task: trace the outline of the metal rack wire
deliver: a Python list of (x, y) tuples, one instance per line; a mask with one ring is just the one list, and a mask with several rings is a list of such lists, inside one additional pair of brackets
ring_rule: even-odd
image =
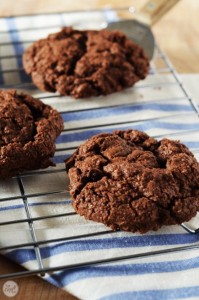
[[(36, 274), (45, 275), (45, 273), (76, 268), (86, 266), (123, 260), (131, 258), (138, 258), (157, 255), (167, 253), (187, 250), (199, 248), (199, 243), (193, 245), (189, 245), (178, 247), (173, 247), (155, 251), (146, 251), (148, 252), (129, 255), (124, 255), (117, 257), (113, 257), (106, 259), (100, 259), (93, 261), (87, 261), (76, 263), (61, 265), (54, 267), (45, 267), (43, 261), (40, 249), (43, 245), (66, 241), (77, 241), (81, 239), (86, 239), (92, 237), (118, 233), (107, 229), (102, 231), (99, 226), (99, 230), (92, 232), (85, 232), (82, 234), (70, 236), (64, 236), (57, 238), (38, 239), (37, 230), (35, 227), (35, 222), (42, 221), (49, 219), (56, 219), (66, 217), (72, 217), (77, 216), (73, 210), (70, 212), (57, 214), (45, 215), (34, 217), (31, 213), (31, 206), (30, 202), (31, 198), (37, 198), (38, 202), (41, 197), (56, 195), (62, 195), (67, 193), (67, 189), (57, 190), (56, 187), (49, 191), (32, 193), (27, 191), (26, 180), (29, 176), (37, 176), (49, 174), (56, 176), (56, 174), (65, 172), (63, 165), (59, 164), (55, 169), (51, 168), (45, 170), (41, 170), (20, 174), (15, 178), (20, 192), (19, 194), (13, 194), (0, 198), (0, 203), (10, 203), (17, 200), (22, 200), (25, 213), (24, 217), (19, 219), (7, 220), (0, 223), (0, 231), (7, 226), (14, 226), (17, 224), (23, 224), (27, 225), (31, 238), (30, 242), (16, 244), (16, 243), (4, 246), (0, 246), (0, 252), (4, 253), (9, 250), (13, 250), (20, 249), (24, 247), (30, 247), (34, 249), (37, 260), (37, 268), (33, 270), (26, 270), (18, 272), (6, 274), (0, 274), (0, 279), (28, 276)], [(173, 79), (169, 82), (162, 82), (142, 83), (134, 88), (143, 90), (152, 87), (166, 89), (172, 85), (176, 85), (181, 90), (182, 96), (178, 99), (183, 99), (189, 102), (192, 107), (194, 112), (197, 117), (199, 116), (199, 109), (187, 92), (174, 69), (168, 59), (156, 44), (155, 57), (151, 65), (151, 76), (156, 75), (167, 74)], [(3, 75), (17, 73), (18, 75), (22, 74), (23, 82), (12, 82), (12, 78), (8, 83), (1, 85), (1, 88), (10, 88), (29, 89), (30, 92), (36, 90), (28, 77), (24, 73), (22, 66), (18, 65), (13, 68), (11, 63), (11, 68), (1, 70)], [(89, 124), (91, 125), (72, 128), (65, 128), (64, 132), (76, 130), (80, 129), (85, 130), (96, 127), (102, 129), (108, 126), (126, 125), (138, 122), (138, 120), (134, 121), (130, 120), (122, 121), (118, 120), (111, 123), (99, 124)], [(88, 110), (97, 109), (99, 110), (105, 107), (117, 107), (128, 106), (129, 102), (122, 104), (117, 102), (108, 106), (103, 104), (99, 107), (91, 107), (85, 109)], [(8, 54), (0, 56), (0, 63), (3, 60), (21, 59), (21, 54)], [(64, 152), (73, 152), (77, 145), (59, 147), (55, 153)], [(39, 98), (45, 101), (52, 98), (57, 100), (61, 97), (58, 95), (43, 94)], [(187, 224), (182, 224), (183, 228), (189, 232), (195, 234), (199, 232), (199, 228), (193, 228)], [(20, 45), (21, 41), (15, 40), (15, 41), (2, 43), (0, 47), (4, 46), (13, 47), (13, 45)], [(32, 27), (20, 29), (21, 36), (25, 32), (33, 30)], [(85, 111), (86, 110), (82, 107), (71, 110), (75, 112)], [(198, 128), (183, 132), (186, 133), (199, 132)], [(179, 131), (166, 134), (166, 136), (175, 136)], [(182, 112), (178, 112), (172, 116), (183, 116)], [(45, 26), (33, 29), (39, 31), (47, 27)], [(29, 44), (34, 40), (26, 40), (23, 44)], [(15, 34), (16, 30), (11, 28), (9, 33)], [(199, 148), (193, 151), (197, 156), (199, 153)], [(59, 24), (48, 27), (53, 29), (61, 24)], [(145, 118), (141, 121), (150, 121), (150, 118)], [(162, 138), (164, 134), (156, 136), (156, 138)], [(162, 119), (165, 117), (157, 117), (152, 119)], [(164, 66), (159, 68), (156, 63), (158, 59), (158, 65)], [(162, 99), (156, 99), (157, 103)]]

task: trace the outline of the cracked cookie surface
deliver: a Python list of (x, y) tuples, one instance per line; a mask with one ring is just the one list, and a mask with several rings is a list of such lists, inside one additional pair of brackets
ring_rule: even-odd
[(8, 178), (21, 172), (27, 170), (31, 170), (41, 168), (45, 168), (53, 164), (50, 158), (54, 155), (55, 147), (54, 143), (56, 138), (61, 132), (63, 128), (63, 122), (61, 117), (58, 112), (51, 107), (43, 103), (39, 100), (25, 94), (19, 94), (14, 90), (2, 90), (0, 93), (0, 179)]
[(127, 130), (125, 131), (116, 131), (112, 133), (105, 133), (94, 136), (80, 146), (72, 156), (66, 160), (66, 168), (70, 181), (69, 190), (73, 200), (73, 206), (77, 213), (83, 216), (87, 219), (103, 223), (115, 230), (119, 229), (127, 231), (144, 233), (150, 230), (158, 230), (161, 226), (179, 224), (189, 220), (194, 217), (199, 209), (199, 164), (186, 146), (177, 141), (166, 139), (158, 141), (144, 133), (136, 130)]
[(149, 67), (149, 62), (143, 50), (131, 41), (122, 33), (118, 31), (112, 31), (103, 30), (99, 31), (93, 30), (87, 30), (83, 31), (75, 30), (69, 27), (65, 27), (60, 32), (50, 35), (45, 39), (37, 41), (24, 52), (23, 59), (23, 64), (26, 72), (31, 75), (33, 83), (42, 90), (53, 92), (58, 92), (62, 95), (70, 95), (76, 98), (83, 98), (93, 96), (105, 95), (122, 90), (133, 85), (138, 81), (145, 78), (148, 73)]

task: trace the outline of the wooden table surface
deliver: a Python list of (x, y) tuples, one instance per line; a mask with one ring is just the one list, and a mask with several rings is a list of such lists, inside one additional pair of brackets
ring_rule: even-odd
[[(198, 39), (199, 35), (199, 28), (198, 24), (199, 16), (199, 0), (181, 0), (176, 6), (153, 27), (153, 31), (160, 46), (169, 57), (177, 71), (180, 73), (199, 73), (199, 43)], [(82, 1), (78, 0), (71, 1), (67, 0), (21, 0), (17, 2), (17, 5), (13, 5), (13, 0), (0, 0), (0, 16), (6, 16), (30, 13), (66, 11), (70, 10), (79, 9), (98, 8), (107, 6), (107, 5), (115, 7), (124, 6), (134, 6), (138, 8), (146, 1), (142, 0), (108, 0), (86, 0)], [(19, 300), (23, 299), (30, 300), (38, 299), (45, 300), (59, 300), (64, 299), (71, 300), (76, 298), (49, 284), (40, 278), (33, 276), (34, 277), (21, 278), (15, 280), (19, 287), (19, 293), (14, 298), (9, 298)], [(0, 256), (0, 274), (16, 271), (20, 269), (20, 267)], [(2, 286), (6, 280), (0, 280), (0, 300), (8, 299), (2, 292)]]

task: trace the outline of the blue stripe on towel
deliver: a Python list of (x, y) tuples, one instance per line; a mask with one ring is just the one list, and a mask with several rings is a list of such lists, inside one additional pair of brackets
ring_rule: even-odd
[(164, 104), (158, 103), (150, 103), (141, 105), (140, 104), (114, 107), (108, 107), (100, 109), (87, 110), (87, 111), (72, 112), (62, 113), (62, 116), (65, 122), (82, 120), (89, 119), (93, 119), (110, 116), (115, 115), (129, 114), (129, 113), (148, 110), (161, 111), (169, 112), (178, 111), (184, 111), (188, 112), (193, 111), (193, 108), (189, 105)]
[[(143, 247), (154, 246), (173, 245), (177, 245), (188, 244), (196, 243), (199, 239), (197, 235), (191, 235), (188, 233), (183, 234), (172, 234), (154, 235), (142, 236), (120, 237), (114, 237), (110, 238), (96, 239), (78, 240), (60, 243), (56, 245), (48, 246), (40, 248), (41, 255), (43, 259), (66, 252), (72, 252), (85, 251), (98, 250), (118, 248)], [(19, 249), (9, 252), (8, 255), (9, 257), (15, 259), (20, 263), (24, 263), (30, 260), (34, 260), (36, 259), (34, 250), (26, 249)]]
[(183, 142), (188, 148), (192, 149), (196, 148), (194, 149), (199, 148), (199, 141), (186, 141), (184, 142)]
[(195, 297), (199, 297), (199, 286), (191, 286), (193, 287), (176, 288), (172, 289), (156, 290), (150, 290), (140, 291), (142, 290), (134, 291), (130, 291), (122, 293), (114, 294), (104, 297), (100, 298), (100, 300), (133, 300), (166, 300), (183, 299)]
[[(156, 128), (175, 130), (194, 130), (199, 129), (199, 123), (186, 124), (184, 123), (175, 123), (156, 121), (149, 121), (137, 124), (133, 124), (133, 129), (142, 130), (140, 131), (145, 131)], [(98, 129), (94, 129), (82, 131), (78, 131), (70, 133), (65, 132), (57, 138), (56, 142), (57, 144), (78, 141), (82, 141), (87, 139), (94, 135), (104, 132), (112, 132), (115, 128), (111, 127), (111, 128), (107, 126), (109, 128)], [(116, 129), (121, 129), (123, 130), (132, 128), (132, 125), (124, 126), (119, 125)]]
[(127, 276), (147, 274), (161, 273), (178, 272), (193, 269), (199, 268), (199, 257), (193, 258), (184, 260), (172, 261), (157, 262), (149, 263), (133, 263), (115, 265), (111, 264), (112, 265), (98, 266), (92, 266), (84, 268), (79, 268), (71, 270), (67, 270), (58, 272), (52, 275), (47, 280), (53, 284), (58, 283), (63, 287), (68, 285), (76, 281), (97, 277), (102, 277)]
[[(73, 203), (72, 202), (71, 200), (66, 200), (64, 201), (57, 201), (41, 202), (29, 203), (29, 206), (35, 206), (52, 205), (69, 204)], [(4, 211), (8, 210), (19, 209), (24, 208), (24, 205), (22, 204), (18, 204), (20, 205), (14, 205), (2, 207), (0, 207), (0, 211)]]
[[(19, 35), (18, 31), (16, 30), (17, 28), (14, 17), (10, 17), (6, 19), (7, 24), (11, 40), (13, 43), (13, 47), (15, 51), (15, 55), (20, 55), (24, 52), (24, 48)], [(30, 77), (24, 72), (26, 71), (20, 71), (19, 74), (21, 81), (24, 82), (30, 81)], [(18, 68), (23, 68), (22, 59), (22, 57), (21, 56), (17, 56), (16, 59)], [(15, 43), (16, 42), (18, 43)]]
[(75, 151), (71, 151), (71, 154), (59, 155), (57, 155), (53, 157), (53, 161), (55, 164), (59, 164), (64, 163), (64, 161), (72, 155), (72, 152), (76, 151), (74, 150)]

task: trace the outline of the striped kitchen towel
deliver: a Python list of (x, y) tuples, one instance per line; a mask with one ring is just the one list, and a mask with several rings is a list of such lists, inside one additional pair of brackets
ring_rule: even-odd
[[(67, 290), (81, 299), (91, 300), (98, 299), (108, 300), (131, 299), (199, 299), (199, 235), (186, 232), (181, 226), (164, 227), (157, 232), (150, 232), (143, 235), (124, 232), (112, 232), (103, 225), (88, 221), (76, 215), (71, 205), (71, 200), (68, 190), (68, 180), (64, 170), (63, 160), (71, 155), (77, 146), (93, 135), (102, 132), (110, 132), (116, 129), (123, 129), (132, 128), (145, 131), (149, 134), (158, 138), (167, 137), (180, 140), (188, 146), (199, 159), (199, 133), (198, 106), (192, 102), (179, 82), (169, 63), (158, 47), (151, 65), (150, 74), (147, 79), (124, 91), (104, 97), (80, 100), (74, 100), (69, 97), (61, 97), (57, 94), (43, 93), (37, 89), (31, 84), (30, 79), (24, 72), (22, 65), (21, 55), (26, 47), (34, 41), (58, 30), (62, 26), (72, 25), (78, 28), (102, 28), (106, 22), (117, 19), (116, 12), (109, 10), (99, 11), (43, 15), (0, 19), (0, 82), (1, 88), (16, 88), (27, 92), (58, 109), (63, 116), (65, 128), (56, 143), (57, 147), (54, 159), (57, 167), (27, 173), (0, 183), (0, 252), (29, 270), (55, 269), (65, 265), (70, 267), (46, 275), (44, 279), (57, 286)], [(192, 220), (191, 225), (195, 228), (199, 227), (199, 216)], [(105, 261), (126, 256), (126, 259), (110, 262)], [(99, 264), (94, 264), (99, 260), (105, 263)], [(181, 251), (175, 252), (176, 248), (180, 247)], [(190, 248), (183, 251), (186, 247)]]

